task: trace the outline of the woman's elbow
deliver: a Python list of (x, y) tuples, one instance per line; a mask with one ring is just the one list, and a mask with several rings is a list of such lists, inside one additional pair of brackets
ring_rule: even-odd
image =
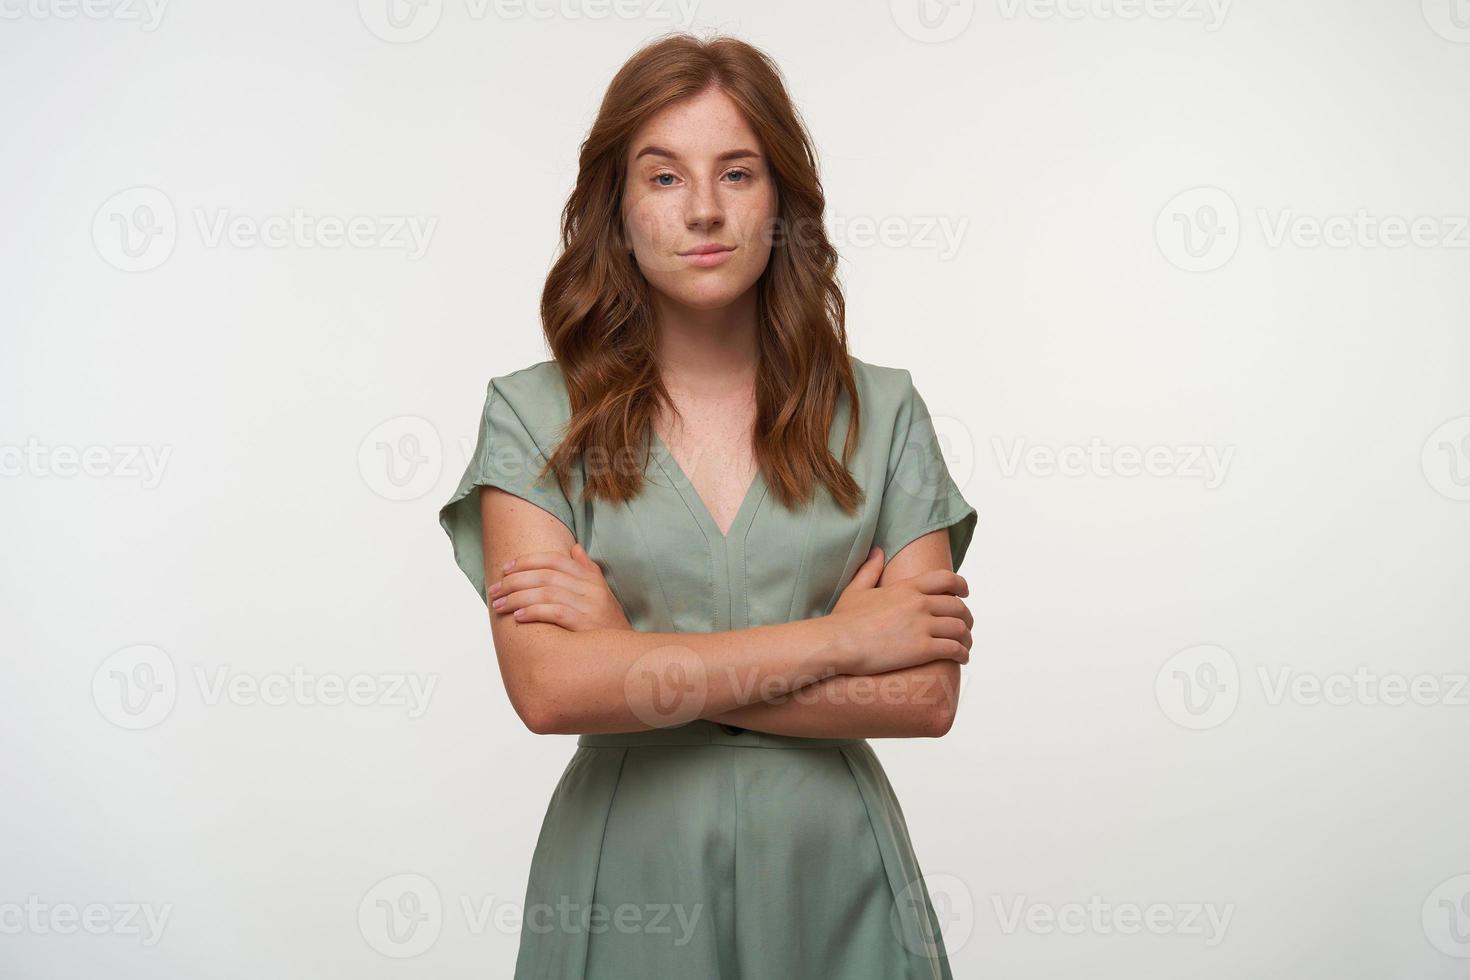
[(534, 708), (520, 709), (517, 713), (523, 723), (530, 732), (540, 735), (557, 734), (566, 734), (564, 722), (555, 711), (551, 710), (546, 705), (539, 705)]
[(956, 704), (951, 698), (941, 698), (938, 703), (928, 707), (924, 714), (924, 736), (936, 738), (945, 736), (952, 728), (956, 715)]
[(958, 702), (959, 665), (952, 662), (940, 666), (933, 696), (925, 699), (927, 702), (924, 707), (925, 734), (930, 737), (942, 737), (950, 731), (956, 718)]
[(563, 704), (551, 693), (553, 689), (544, 679), (537, 677), (535, 671), (528, 671), (523, 674), (510, 675), (503, 672), (504, 686), (511, 705), (517, 716), (529, 731), (535, 734), (563, 734), (567, 732), (570, 721), (566, 716)]
[(581, 717), (570, 709), (563, 692), (559, 695), (551, 685), (534, 684), (511, 695), (511, 701), (517, 715), (528, 730), (535, 734), (545, 735), (556, 734), (578, 734), (581, 730)]

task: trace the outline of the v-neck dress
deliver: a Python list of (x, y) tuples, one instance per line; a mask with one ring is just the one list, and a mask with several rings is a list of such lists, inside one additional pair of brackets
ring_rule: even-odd
[[(864, 739), (816, 739), (758, 733), (701, 720), (622, 734), (581, 735), (547, 808), (530, 867), (514, 980), (951, 980), (937, 916), (896, 796), (871, 745)], [(578, 467), (567, 495), (552, 476), (536, 478), (570, 418), (570, 401), (557, 362), (543, 361), (489, 381), (474, 456), (439, 517), (461, 570), (486, 603), (478, 487), (497, 486), (560, 518), (599, 566), (634, 629), (655, 632), (719, 632), (827, 615), (875, 544), (889, 557), (931, 530), (946, 529), (956, 570), (962, 563), (978, 518), (949, 473), (927, 406), (904, 369), (872, 365), (851, 356), (863, 416), (859, 443), (848, 468), (866, 494), (855, 515), (845, 514), (820, 483), (813, 501), (794, 511), (781, 505), (758, 472), (724, 535), (663, 441), (651, 432), (644, 488), (636, 498), (618, 505), (581, 498), (586, 469)], [(851, 404), (843, 395), (833, 419), (828, 446), (840, 461)]]

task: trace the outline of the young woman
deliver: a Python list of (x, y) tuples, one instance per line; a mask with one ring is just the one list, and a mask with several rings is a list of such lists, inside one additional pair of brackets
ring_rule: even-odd
[(577, 733), (579, 742), (547, 809), (528, 884), (515, 980), (939, 980), (952, 974), (896, 796), (866, 738), (943, 735), (950, 727), (972, 623), (959, 566), (977, 520), (947, 471), (924, 404), (907, 370), (868, 364), (847, 353), (836, 253), (822, 230), (823, 198), (812, 147), (773, 62), (741, 41), (672, 35), (641, 50), (615, 75), (581, 153), (577, 184), (563, 212), (562, 251), (543, 289), (542, 320), (553, 358), (490, 380), (474, 457), (440, 517), (459, 565), (490, 606), (494, 645), (511, 705), (534, 733)]

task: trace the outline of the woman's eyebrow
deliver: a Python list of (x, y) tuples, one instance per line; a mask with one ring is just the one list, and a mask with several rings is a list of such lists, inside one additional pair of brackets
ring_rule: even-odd
[[(634, 158), (635, 161), (646, 155), (660, 156), (674, 160), (680, 160), (679, 155), (665, 148), (654, 145), (648, 145), (640, 149)], [(742, 148), (729, 150), (720, 154), (715, 158), (716, 162), (724, 162), (729, 160), (749, 158), (759, 159), (759, 154), (752, 150)]]

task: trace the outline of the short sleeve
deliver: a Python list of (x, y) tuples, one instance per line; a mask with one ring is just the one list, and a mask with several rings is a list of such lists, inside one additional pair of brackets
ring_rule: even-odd
[(873, 545), (883, 549), (886, 561), (912, 541), (934, 530), (947, 528), (954, 569), (959, 570), (967, 551), (977, 522), (977, 511), (964, 498), (950, 473), (936, 428), (925, 403), (905, 369), (904, 393), (894, 424), (889, 473), (881, 501)]
[(492, 379), (488, 388), (474, 451), (452, 497), (439, 510), (439, 521), (451, 540), (455, 561), (486, 604), (482, 520), (478, 487), (495, 486), (540, 507), (563, 522), (575, 534), (573, 507), (551, 471), (538, 483), (537, 476), (546, 459), (526, 421)]

